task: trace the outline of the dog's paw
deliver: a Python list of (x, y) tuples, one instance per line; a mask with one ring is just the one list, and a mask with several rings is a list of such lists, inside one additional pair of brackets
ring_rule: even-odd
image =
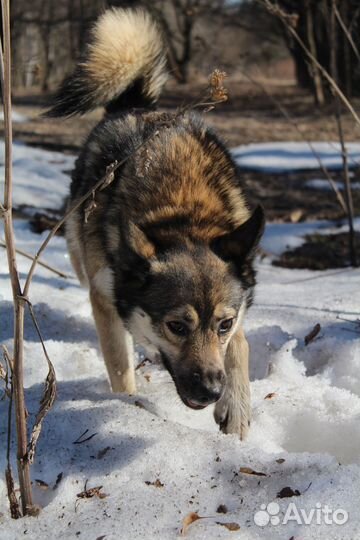
[(251, 415), (249, 402), (245, 403), (240, 401), (236, 401), (225, 392), (224, 396), (215, 404), (214, 417), (217, 424), (219, 424), (220, 429), (223, 433), (230, 434), (238, 434), (242, 441), (246, 438), (250, 425), (250, 417)]

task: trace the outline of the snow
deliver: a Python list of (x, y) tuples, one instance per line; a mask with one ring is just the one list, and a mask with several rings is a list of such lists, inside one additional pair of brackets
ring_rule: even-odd
[[(313, 179), (306, 181), (305, 186), (311, 189), (330, 191), (334, 190), (328, 181), (329, 180), (318, 178), (320, 179)], [(344, 183), (339, 181), (335, 181), (335, 186), (336, 184), (337, 189), (341, 191), (344, 190)], [(360, 189), (360, 182), (351, 182), (351, 186), (352, 190), (356, 190)]]
[[(273, 142), (271, 143), (257, 143), (238, 146), (232, 150), (233, 155), (237, 163), (241, 168), (272, 173), (287, 173), (295, 171), (319, 169), (319, 158), (324, 166), (330, 169), (334, 170), (343, 168), (341, 148), (339, 143), (317, 142), (311, 142), (311, 146), (305, 142)], [(347, 148), (350, 168), (360, 163), (360, 143), (347, 143)]]
[[(15, 207), (24, 206), (34, 207), (38, 209), (59, 209), (63, 203), (68, 191), (70, 182), (70, 178), (69, 174), (74, 165), (74, 157), (55, 152), (30, 147), (20, 143), (15, 143), (13, 147), (13, 175), (16, 180), (14, 184), (14, 195)], [(0, 140), (0, 191), (2, 194), (4, 187), (4, 157), (5, 153), (4, 142)], [(30, 184), (32, 186), (30, 191), (29, 189)]]
[[(27, 118), (25, 115), (14, 110), (12, 110), (12, 122), (21, 123), (19, 122), (24, 122), (28, 119)], [(0, 110), (0, 121), (4, 121), (4, 114), (3, 110)]]
[[(29, 293), (57, 375), (58, 393), (54, 407), (46, 419), (32, 470), (32, 480), (41, 480), (50, 486), (46, 490), (34, 485), (35, 500), (44, 507), (38, 518), (10, 519), (8, 512), (4, 475), (0, 475), (0, 538), (6, 540), (17, 540), (25, 536), (31, 540), (87, 538), (96, 539), (105, 535), (106, 540), (169, 539), (179, 537), (182, 520), (191, 511), (207, 518), (191, 524), (185, 536), (197, 540), (223, 538), (251, 540), (303, 539), (351, 540), (359, 537), (360, 429), (360, 329), (358, 325), (360, 299), (359, 270), (347, 269), (325, 272), (274, 268), (269, 257), (258, 261), (258, 283), (255, 303), (247, 315), (245, 329), (250, 343), (253, 419), (247, 442), (240, 442), (236, 436), (220, 434), (212, 418), (212, 410), (192, 411), (180, 402), (170, 377), (160, 365), (147, 363), (137, 371), (138, 392), (136, 396), (114, 395), (110, 393), (103, 361), (100, 354), (87, 294), (74, 277), (60, 278), (39, 266)], [(25, 365), (27, 408), (32, 422), (38, 408), (46, 367), (35, 331), (27, 318), (26, 324)], [(342, 525), (325, 523), (324, 518), (307, 525), (297, 523), (257, 525), (264, 516), (263, 504), (278, 503), (280, 512), (274, 517), (283, 520), (291, 502), (305, 512), (327, 506), (348, 512), (348, 521)], [(322, 232), (332, 227), (328, 222), (306, 224), (269, 224), (262, 245), (272, 253), (280, 253), (286, 246), (302, 241), (302, 235), (314, 230)], [(12, 333), (12, 304), (5, 252), (0, 257), (0, 341), (10, 348)], [(27, 192), (28, 200), (36, 200), (31, 173), (40, 155), (47, 170), (56, 178), (65, 163), (52, 164), (39, 150), (22, 147), (25, 158), (23, 188), (14, 192), (16, 205)], [(55, 237), (44, 255), (46, 261), (73, 276), (63, 237)], [(34, 253), (45, 236), (31, 233), (26, 221), (15, 220), (17, 247)], [(0, 448), (6, 448), (6, 402), (0, 402)], [(101, 486), (106, 498), (78, 499), (87, 481), (87, 488)], [(318, 322), (322, 330), (313, 342), (305, 347), (304, 338)], [(291, 498), (278, 498), (277, 494), (286, 486), (302, 494)], [(19, 271), (23, 281), (29, 266), (29, 261), (18, 256)], [(239, 531), (231, 532), (216, 522), (236, 522), (241, 526)], [(249, 475), (239, 470), (245, 466), (267, 476)], [(73, 444), (87, 430), (83, 438), (96, 434), (83, 444)], [(216, 513), (219, 504), (227, 505), (228, 514)], [(5, 471), (5, 455), (0, 452), (0, 470)], [(38, 202), (39, 208), (48, 197), (44, 183), (44, 199)], [(54, 485), (60, 472), (63, 478), (54, 490)], [(159, 487), (152, 485), (157, 479), (164, 485)], [(143, 358), (138, 350), (137, 361)]]

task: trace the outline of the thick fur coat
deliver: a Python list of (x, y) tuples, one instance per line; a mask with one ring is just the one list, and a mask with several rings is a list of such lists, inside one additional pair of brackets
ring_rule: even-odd
[(89, 287), (95, 320), (113, 391), (136, 392), (133, 362), (133, 339), (160, 356), (173, 379), (180, 397), (186, 405), (195, 409), (215, 403), (215, 418), (223, 430), (245, 436), (250, 422), (250, 405), (248, 371), (248, 347), (242, 328), (243, 317), (252, 300), (255, 278), (253, 259), (263, 229), (264, 217), (260, 206), (251, 214), (244, 196), (236, 167), (226, 148), (196, 113), (172, 114), (157, 113), (154, 108), (167, 77), (164, 45), (157, 25), (145, 11), (117, 9), (106, 12), (94, 27), (91, 41), (75, 70), (63, 83), (48, 114), (54, 116), (81, 114), (97, 106), (105, 106), (105, 118), (91, 133), (77, 161), (71, 184), (70, 208), (104, 176), (108, 166), (118, 162), (114, 180), (105, 188), (94, 193), (96, 206), (86, 220), (84, 214), (87, 203), (79, 207), (66, 222), (66, 234), (71, 260), (81, 282)]

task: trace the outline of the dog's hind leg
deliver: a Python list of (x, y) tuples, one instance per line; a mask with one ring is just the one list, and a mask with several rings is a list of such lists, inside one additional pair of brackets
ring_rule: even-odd
[(125, 328), (122, 321), (115, 308), (104, 295), (100, 294), (95, 288), (90, 288), (90, 298), (102, 351), (106, 365), (110, 380), (111, 386), (113, 392), (135, 393), (136, 389), (134, 365), (134, 349), (132, 337)]
[(248, 369), (249, 349), (248, 343), (245, 337), (243, 330), (239, 329), (232, 337), (227, 350), (225, 361), (225, 367), (227, 378), (226, 388), (224, 394), (216, 404), (214, 414), (216, 422), (220, 425), (220, 429), (225, 433), (234, 433), (239, 434), (240, 439), (245, 439), (250, 425), (251, 414), (250, 389)]

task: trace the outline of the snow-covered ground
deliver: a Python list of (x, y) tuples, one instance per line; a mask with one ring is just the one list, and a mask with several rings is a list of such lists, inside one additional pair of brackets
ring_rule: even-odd
[[(13, 109), (12, 112), (12, 122), (20, 123), (21, 122), (25, 122), (27, 119), (28, 118), (24, 115), (18, 112)], [(3, 110), (0, 110), (0, 121), (4, 121), (4, 115)]]
[[(341, 148), (339, 143), (318, 142), (312, 142), (310, 146), (307, 142), (274, 142), (268, 143), (242, 145), (232, 150), (233, 154), (239, 166), (245, 169), (249, 169), (273, 173), (281, 173), (290, 172), (296, 170), (308, 170), (319, 169), (319, 159), (329, 169), (342, 169), (342, 157)], [(360, 164), (360, 143), (347, 143), (347, 148), (350, 166), (355, 166)]]
[[(306, 181), (305, 185), (309, 188), (317, 190), (322, 190), (329, 191), (333, 190), (333, 188), (330, 184), (328, 180), (320, 178), (318, 179), (313, 179)], [(338, 190), (344, 190), (344, 183), (339, 181), (334, 182)], [(357, 190), (360, 189), (360, 182), (351, 182), (351, 186), (353, 190)]]
[[(360, 536), (360, 329), (355, 323), (360, 313), (360, 271), (351, 269), (323, 272), (287, 270), (273, 267), (269, 259), (258, 260), (258, 284), (255, 304), (248, 313), (245, 325), (251, 348), (253, 422), (248, 440), (241, 443), (236, 436), (219, 434), (212, 418), (212, 410), (194, 411), (187, 409), (177, 397), (170, 378), (161, 366), (146, 364), (137, 370), (138, 396), (111, 395), (98, 345), (86, 291), (81, 288), (75, 278), (61, 279), (39, 266), (29, 293), (58, 378), (58, 396), (53, 409), (46, 419), (32, 471), (36, 500), (44, 507), (39, 518), (9, 519), (4, 477), (0, 474), (0, 539), (17, 540), (25, 537), (36, 540), (81, 538), (115, 540), (155, 539), (168, 540), (179, 537), (182, 520), (192, 511), (204, 517), (189, 526), (185, 536), (194, 539), (232, 538), (241, 540), (312, 539), (357, 540)], [(56, 178), (58, 196), (67, 191), (58, 176), (69, 158), (56, 156), (54, 165), (36, 150), (27, 149), (22, 191), (15, 191), (16, 202), (36, 199), (31, 171), (38, 171), (37, 160), (49, 171), (49, 184), (42, 183), (43, 194), (38, 206), (48, 206), (53, 189), (52, 178)], [(27, 404), (31, 422), (37, 410), (47, 368), (32, 323), (27, 319), (25, 347)], [(263, 246), (271, 253), (279, 253), (288, 245), (301, 242), (300, 236), (312, 230), (330, 228), (324, 223), (267, 226)], [(0, 255), (0, 341), (11, 348), (12, 326), (12, 305), (5, 252)], [(53, 265), (72, 275), (63, 237), (55, 237), (43, 258)], [(30, 232), (26, 221), (16, 221), (17, 247), (34, 253), (44, 237)], [(6, 401), (0, 401), (0, 471), (5, 470), (6, 422)], [(87, 481), (87, 488), (103, 486), (104, 498), (77, 498)], [(318, 322), (322, 329), (314, 341), (305, 347), (304, 338)], [(29, 267), (29, 261), (19, 256), (19, 269), (23, 280)], [(236, 522), (241, 528), (230, 532), (223, 523)], [(283, 488), (291, 488), (294, 497), (280, 498)], [(227, 513), (217, 513), (220, 505), (226, 505)]]
[[(13, 175), (16, 180), (14, 184), (14, 202), (16, 206), (33, 207), (37, 209), (60, 209), (68, 192), (68, 188), (70, 183), (70, 173), (74, 164), (74, 157), (55, 152), (30, 147), (20, 143), (13, 144)], [(0, 140), (0, 193), (3, 193), (4, 187), (4, 143)]]

